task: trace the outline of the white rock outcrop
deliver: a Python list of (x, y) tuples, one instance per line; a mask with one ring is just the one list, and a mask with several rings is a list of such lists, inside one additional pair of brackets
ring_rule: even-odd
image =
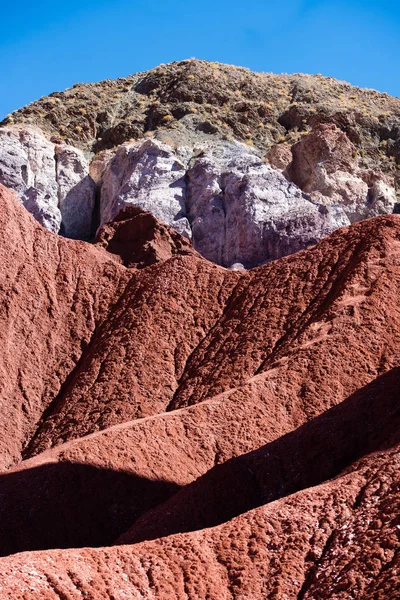
[[(50, 142), (38, 130), (20, 126), (0, 127), (0, 182), (14, 190), (25, 206), (40, 223), (52, 231), (75, 239), (88, 239), (93, 235), (96, 192), (100, 193), (100, 225), (113, 220), (125, 207), (134, 205), (149, 211), (158, 219), (192, 240), (196, 250), (209, 260), (229, 268), (249, 268), (300, 250), (318, 241), (340, 227), (381, 213), (392, 212), (397, 201), (395, 190), (375, 172), (361, 170), (352, 145), (345, 134), (333, 125), (321, 125), (291, 149), (293, 160), (283, 173), (272, 168), (248, 145), (232, 141), (210, 140), (196, 150), (187, 146), (176, 149), (157, 139), (146, 139), (121, 145), (117, 149), (107, 150), (94, 157), (90, 166), (83, 153), (74, 147)], [(283, 168), (288, 159), (288, 148), (284, 148), (284, 161), (278, 164)]]
[(186, 202), (188, 218), (191, 224), (194, 248), (210, 260), (227, 267), (240, 262), (247, 268), (252, 267), (297, 251), (315, 243), (341, 226), (348, 225), (349, 221), (341, 208), (321, 206), (314, 202), (295, 185), (288, 182), (282, 174), (274, 170), (244, 145), (230, 143), (211, 147), (196, 158), (188, 172)]
[(161, 142), (153, 139), (121, 146), (104, 171), (101, 198), (101, 224), (110, 221), (125, 207), (133, 204), (152, 212), (156, 217), (192, 239), (194, 247), (209, 260), (227, 267), (239, 262), (248, 268), (296, 251), (316, 242), (337, 228), (350, 223), (340, 207), (321, 207), (261, 160), (259, 156), (244, 144), (231, 142), (210, 143), (205, 149), (190, 153), (186, 147), (176, 151)]
[(61, 213), (59, 208), (58, 189), (56, 178), (56, 167), (54, 145), (50, 142), (38, 131), (22, 127), (13, 126), (5, 128), (0, 128), (0, 182), (7, 187), (13, 189), (29, 212), (46, 228), (56, 233), (60, 231), (61, 219)]
[(18, 126), (0, 128), (0, 183), (14, 190), (16, 194), (27, 209), (43, 226), (55, 233), (61, 232), (68, 237), (83, 239), (90, 237), (95, 199), (95, 184), (89, 176), (89, 164), (81, 151), (65, 144), (56, 145), (46, 139), (41, 132), (33, 128)]
[(151, 139), (140, 142), (121, 145), (105, 170), (103, 176), (100, 205), (101, 224), (111, 221), (121, 210), (130, 205), (135, 205), (145, 210), (151, 211), (156, 218), (174, 227), (180, 234), (191, 237), (191, 231), (189, 223), (186, 217), (185, 198), (185, 179), (186, 167), (181, 157), (168, 145)]

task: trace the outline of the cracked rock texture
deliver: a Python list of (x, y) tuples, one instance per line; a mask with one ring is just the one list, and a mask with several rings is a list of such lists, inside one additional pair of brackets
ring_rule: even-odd
[(60, 232), (70, 238), (87, 239), (91, 238), (93, 214), (95, 199), (95, 184), (88, 174), (89, 164), (80, 150), (64, 144), (56, 145), (46, 139), (40, 131), (30, 128), (14, 126), (0, 129), (0, 183), (15, 191), (25, 207), (35, 218), (40, 223), (52, 232)]

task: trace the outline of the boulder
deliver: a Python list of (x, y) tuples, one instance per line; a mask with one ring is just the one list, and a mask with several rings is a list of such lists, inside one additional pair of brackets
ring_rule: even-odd
[(293, 159), (289, 169), (290, 178), (305, 191), (311, 192), (318, 187), (318, 177), (316, 181), (315, 171), (317, 166), (322, 166), (328, 176), (338, 171), (342, 171), (350, 173), (355, 172), (358, 162), (355, 146), (350, 141), (344, 132), (342, 131), (334, 124), (327, 123), (316, 126), (311, 133), (303, 137), (301, 141), (292, 146), (292, 151)]

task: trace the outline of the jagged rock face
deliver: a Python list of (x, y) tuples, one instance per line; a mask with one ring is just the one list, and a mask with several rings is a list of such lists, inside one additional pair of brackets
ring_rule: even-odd
[(381, 179), (369, 186), (367, 182), (373, 177), (372, 173), (360, 169), (356, 149), (344, 132), (333, 124), (324, 124), (318, 126), (308, 135), (292, 147), (293, 160), (287, 168), (287, 174), (290, 180), (296, 183), (301, 189), (310, 194), (315, 201), (327, 204), (331, 203), (342, 206), (351, 223), (352, 222), (386, 213), (392, 213), (397, 201), (394, 188)]
[(13, 128), (0, 129), (0, 183), (14, 190), (26, 208), (36, 219), (40, 223), (52, 232), (59, 233), (61, 222), (61, 214), (59, 206), (58, 189), (56, 178), (56, 167), (54, 145), (38, 132), (24, 128)]
[(204, 256), (212, 261), (227, 267), (235, 263), (241, 263), (248, 268), (285, 256), (315, 243), (336, 229), (349, 223), (341, 207), (326, 208), (313, 202), (295, 186), (291, 184), (280, 174), (261, 161), (256, 154), (245, 150), (242, 145), (225, 144), (216, 146), (204, 151), (201, 156), (195, 158), (187, 176), (188, 183), (186, 204), (192, 229), (194, 247)]
[(122, 145), (104, 172), (101, 199), (101, 223), (109, 222), (126, 206), (135, 205), (147, 210), (182, 234), (192, 238), (194, 248), (210, 261), (228, 267), (235, 263), (240, 263), (249, 268), (294, 252), (316, 242), (336, 229), (350, 223), (340, 207), (326, 208), (313, 202), (295, 186), (263, 162), (256, 153), (242, 144), (224, 143), (212, 144), (201, 152), (193, 153), (188, 147), (175, 151), (168, 146), (152, 139), (140, 144)]
[[(37, 131), (13, 127), (0, 130), (0, 152), (3, 157), (0, 173), (5, 184), (16, 191), (24, 204), (41, 223), (51, 230), (76, 239), (89, 239), (96, 228), (95, 196), (100, 195), (100, 227), (116, 218), (121, 211), (133, 206), (149, 211), (157, 218), (193, 241), (194, 248), (209, 260), (226, 267), (238, 263), (250, 268), (295, 252), (315, 243), (336, 229), (358, 220), (394, 210), (396, 199), (395, 190), (376, 173), (359, 169), (352, 145), (344, 133), (333, 125), (322, 125), (292, 148), (293, 159), (285, 171), (288, 178), (299, 185), (307, 194), (267, 165), (256, 152), (244, 144), (210, 140), (197, 150), (184, 146), (174, 150), (170, 145), (150, 139), (132, 144), (124, 144), (114, 152), (106, 151), (93, 158), (90, 168), (81, 151), (70, 146), (51, 144)], [(287, 161), (286, 150), (280, 166)]]
[(48, 141), (39, 131), (24, 127), (0, 128), (0, 183), (15, 191), (27, 210), (45, 227), (55, 233), (61, 232), (68, 237), (79, 239), (89, 239), (91, 235), (92, 220), (95, 198), (95, 184), (88, 174), (89, 165), (82, 152), (78, 149), (64, 144), (56, 145)]
[(88, 173), (89, 166), (81, 151), (73, 147), (59, 144), (55, 147), (56, 165), (56, 176), (61, 216), (61, 232), (67, 237), (75, 239), (87, 240), (92, 237), (93, 217), (95, 203), (96, 187), (95, 183)]
[(190, 227), (186, 217), (185, 202), (185, 168), (182, 161), (170, 146), (150, 140), (138, 144), (121, 146), (104, 172), (100, 206), (101, 224), (107, 223), (115, 218), (121, 210), (128, 206), (134, 205), (146, 210), (151, 211), (156, 218), (174, 227), (179, 233), (191, 237)]

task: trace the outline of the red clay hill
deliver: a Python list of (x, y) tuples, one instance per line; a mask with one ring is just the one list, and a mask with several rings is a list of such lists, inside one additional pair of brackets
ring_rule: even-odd
[(0, 598), (16, 600), (135, 599), (239, 600), (389, 599), (399, 598), (400, 320), (400, 216), (385, 215), (342, 228), (312, 247), (249, 271), (224, 269), (199, 256), (184, 238), (146, 212), (131, 209), (101, 231), (93, 244), (61, 238), (39, 226), (10, 191), (0, 186), (0, 415), (2, 430), (0, 454)]

